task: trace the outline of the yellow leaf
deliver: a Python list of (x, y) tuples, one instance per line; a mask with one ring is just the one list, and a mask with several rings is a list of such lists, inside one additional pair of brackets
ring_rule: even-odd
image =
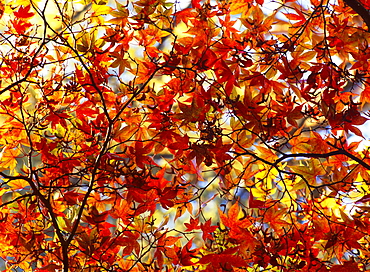
[(17, 180), (12, 180), (7, 183), (11, 188), (11, 189), (15, 190), (19, 190), (23, 189), (28, 186), (29, 186), (29, 184), (26, 180), (22, 179), (15, 179)]
[(297, 165), (289, 166), (294, 172), (302, 176), (307, 180), (310, 185), (318, 185), (316, 178), (319, 176), (327, 174), (323, 166), (319, 160), (313, 159), (309, 161), (307, 161), (307, 165)]
[(92, 4), (93, 15), (96, 16), (102, 15), (106, 15), (110, 13), (110, 12), (114, 9), (106, 5), (102, 5)]
[(18, 149), (13, 149), (5, 147), (4, 147), (0, 153), (0, 167), (12, 170), (16, 167), (17, 163), (16, 159), (19, 154), (20, 154), (20, 150)]

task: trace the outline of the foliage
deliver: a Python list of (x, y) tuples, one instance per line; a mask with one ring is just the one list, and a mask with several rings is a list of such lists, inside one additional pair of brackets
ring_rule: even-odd
[(242, 0), (193, 1), (185, 8), (165, 0), (111, 1), (72, 0), (38, 1), (6, 1), (1, 4), (0, 125), (0, 225), (1, 257), (7, 271), (329, 271), (362, 271), (370, 269), (370, 189), (370, 153), (363, 134), (370, 100), (370, 37), (367, 1), (315, 0), (304, 3), (288, 0)]

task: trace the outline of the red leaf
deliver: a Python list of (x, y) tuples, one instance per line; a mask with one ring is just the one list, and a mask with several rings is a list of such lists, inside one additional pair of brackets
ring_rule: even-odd
[(205, 240), (208, 238), (209, 239), (213, 240), (213, 238), (212, 233), (219, 227), (217, 226), (211, 226), (211, 219), (209, 219), (203, 224), (202, 222), (200, 227), (203, 232), (202, 239)]
[(100, 224), (105, 222), (108, 216), (108, 211), (105, 211), (101, 213), (97, 210), (95, 206), (92, 206), (91, 210), (89, 211), (88, 215), (85, 216), (86, 221), (91, 224), (93, 225)]
[(201, 0), (191, 0), (192, 7), (195, 8), (201, 9), (202, 7), (200, 4)]
[(249, 200), (248, 204), (249, 202), (249, 208), (266, 208), (265, 203), (265, 202), (258, 200), (254, 200), (253, 194), (251, 189), (250, 193)]
[(361, 270), (357, 267), (359, 266), (353, 261), (347, 261), (342, 265), (335, 265), (329, 270), (332, 272), (358, 272)]
[(18, 34), (23, 34), (28, 28), (32, 26), (32, 24), (24, 21), (20, 19), (16, 19), (18, 20), (12, 20), (11, 22), (13, 26)]
[(223, 264), (228, 264), (235, 267), (247, 267), (248, 265), (246, 261), (242, 258), (239, 256), (234, 255), (230, 254), (209, 254), (207, 255), (202, 257), (200, 261), (197, 263), (201, 264), (205, 264), (210, 263), (214, 266), (219, 267), (219, 266), (223, 267), (222, 263)]
[(202, 228), (199, 225), (199, 218), (197, 218), (195, 219), (191, 217), (190, 219), (190, 223), (184, 223), (185, 227), (186, 225), (186, 230), (184, 231), (190, 231)]
[(63, 196), (58, 200), (65, 200), (68, 204), (73, 205), (77, 204), (80, 200), (81, 202), (84, 196), (83, 194), (75, 192), (76, 191), (69, 191), (63, 194)]
[(178, 190), (174, 190), (170, 187), (166, 187), (161, 193), (159, 190), (160, 200), (159, 198), (160, 203), (164, 209), (168, 209), (174, 206), (174, 199), (176, 198)]
[(192, 245), (193, 241), (193, 237), (182, 249), (180, 253), (179, 259), (181, 264), (185, 266), (188, 266), (196, 264), (190, 259), (197, 257), (195, 256), (198, 252), (198, 250), (197, 249), (191, 250)]
[(30, 13), (30, 8), (31, 6), (29, 5), (25, 7), (21, 6), (18, 11), (14, 12), (14, 15), (18, 18), (22, 18), (24, 19), (32, 17), (35, 13), (31, 12)]
[(235, 202), (229, 210), (227, 214), (227, 217), (220, 209), (219, 212), (220, 218), (223, 224), (230, 229), (229, 236), (230, 234), (230, 238), (237, 240), (241, 240), (239, 241), (245, 240), (246, 236), (247, 228), (252, 224), (248, 216), (244, 216), (243, 218), (238, 218), (240, 209), (239, 204), (238, 202)]
[(177, 23), (182, 22), (184, 22), (187, 26), (187, 24), (191, 18), (196, 16), (198, 14), (191, 9), (189, 8), (186, 9), (182, 10), (174, 14), (174, 15), (176, 19)]

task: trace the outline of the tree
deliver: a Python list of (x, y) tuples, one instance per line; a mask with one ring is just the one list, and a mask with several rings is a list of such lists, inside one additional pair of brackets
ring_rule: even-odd
[(369, 38), (370, 6), (366, 0), (322, 0), (300, 1), (228, 0), (206, 1), (192, 0), (186, 8), (165, 0), (113, 1), (35, 1), (4, 1), (0, 6), (1, 22), (0, 143), (0, 256), (7, 271), (313, 271), (362, 271), (370, 269), (370, 188), (370, 154), (365, 132), (370, 98)]

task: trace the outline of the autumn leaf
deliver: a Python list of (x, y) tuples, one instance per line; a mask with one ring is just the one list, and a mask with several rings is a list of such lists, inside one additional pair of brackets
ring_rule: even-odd
[[(236, 0), (231, 2), (229, 9), (230, 7), (230, 14), (234, 15), (237, 14), (244, 12), (247, 10), (248, 10), (250, 3), (252, 3), (252, 0)], [(259, 5), (261, 2), (260, 0), (260, 2)]]
[(11, 21), (14, 28), (18, 34), (22, 34), (27, 31), (26, 30), (32, 26), (32, 24), (19, 19), (17, 20), (13, 20)]
[(266, 203), (263, 201), (254, 199), (253, 194), (251, 189), (248, 203), (249, 204), (249, 208), (266, 208)]
[(199, 249), (191, 249), (191, 248), (193, 244), (193, 239), (190, 239), (182, 249), (179, 255), (179, 262), (184, 266), (188, 266), (196, 264), (195, 261), (191, 260), (197, 258), (198, 250)]
[(268, 161), (269, 162), (273, 162), (277, 159), (277, 155), (271, 150), (262, 146), (258, 146), (257, 148), (259, 152), (258, 153), (260, 157), (264, 160)]
[(198, 263), (203, 264), (210, 264), (215, 268), (220, 268), (225, 266), (236, 267), (247, 267), (248, 265), (246, 261), (239, 256), (230, 254), (220, 253), (222, 254), (209, 254), (201, 258)]
[(202, 228), (199, 225), (199, 218), (193, 219), (195, 218), (190, 217), (190, 223), (184, 223), (185, 227), (186, 225), (186, 230), (184, 231), (191, 231)]
[(136, 70), (132, 69), (130, 69), (130, 72), (135, 75), (137, 76), (135, 82), (137, 83), (135, 84), (140, 84), (144, 83), (150, 78), (153, 76), (157, 68), (155, 64), (151, 62), (145, 61), (140, 61)]
[(163, 258), (164, 256), (169, 257), (174, 256), (172, 255), (177, 255), (175, 251), (174, 250), (173, 245), (181, 238), (179, 237), (178, 237), (162, 235), (159, 239), (158, 242), (158, 246), (155, 252), (154, 256), (155, 256), (157, 260), (159, 265), (162, 266), (163, 264), (164, 259)]
[(93, 17), (94, 16), (105, 15), (110, 14), (113, 9), (112, 7), (106, 5), (102, 5), (92, 4)]
[(200, 97), (202, 96), (195, 96), (192, 100), (190, 106), (184, 103), (179, 102), (178, 104), (180, 109), (182, 112), (175, 116), (179, 119), (183, 119), (186, 122), (194, 122), (200, 119), (204, 118), (205, 112), (203, 112), (209, 108), (209, 106), (204, 104), (204, 100)]
[(351, 271), (356, 272), (361, 271), (358, 267), (358, 266), (355, 262), (351, 261), (345, 261), (344, 264), (340, 265), (335, 265), (329, 270), (331, 271), (346, 272)]
[(177, 195), (178, 192), (175, 188), (175, 190), (169, 187), (166, 187), (164, 190), (159, 192), (158, 194), (160, 197), (159, 202), (160, 200), (160, 203), (164, 209), (168, 209), (174, 206), (175, 205), (174, 202), (175, 198)]
[(283, 233), (285, 228), (290, 225), (285, 219), (286, 214), (287, 214), (285, 209), (283, 208), (279, 209), (275, 208), (277, 206), (273, 206), (266, 211), (263, 216), (265, 221), (269, 224), (271, 228), (272, 228), (278, 233)]
[(370, 88), (366, 87), (368, 88), (366, 88), (362, 91), (360, 96), (360, 100), (362, 103), (362, 108), (366, 103), (370, 103)]
[(83, 200), (84, 195), (81, 193), (80, 193), (73, 191), (68, 191), (63, 194), (63, 198), (62, 196), (59, 200), (64, 201), (62, 200), (66, 201), (67, 204), (73, 205), (77, 204), (81, 201)]
[[(106, 220), (108, 216), (108, 212), (107, 211), (100, 213), (94, 205), (89, 212), (89, 214), (85, 216), (86, 223), (87, 222), (93, 225), (104, 223), (105, 223)], [(112, 226), (114, 226), (113, 224)]]
[(370, 255), (369, 206), (370, 155), (368, 138), (370, 63), (368, 3), (362, 0), (355, 6), (347, 0), (324, 6), (319, 0), (311, 0), (309, 5), (290, 0), (278, 1), (269, 9), (270, 2), (262, 0), (192, 0), (187, 7), (171, 1), (141, 0), (109, 2), (105, 0), (69, 0), (46, 4), (39, 0), (0, 1), (1, 32), (0, 61), (0, 255), (2, 270), (37, 271), (188, 271), (244, 271), (248, 270), (295, 271), (364, 271)]
[(3, 169), (8, 169), (12, 170), (16, 167), (17, 163), (17, 158), (20, 154), (20, 150), (6, 147), (3, 147), (0, 153), (0, 168)]
[(211, 219), (208, 219), (205, 223), (201, 223), (200, 228), (202, 231), (203, 232), (202, 237), (203, 240), (209, 239), (213, 240), (214, 239), (212, 235), (216, 229), (219, 227), (217, 226), (211, 226)]
[(296, 173), (303, 176), (308, 182), (310, 185), (317, 184), (320, 182), (318, 180), (319, 176), (327, 174), (326, 173), (325, 169), (323, 166), (320, 162), (321, 161), (316, 160), (312, 160), (308, 161), (306, 166), (302, 165), (293, 166), (289, 167)]
[(26, 5), (28, 6), (20, 6), (18, 10), (19, 11), (15, 11), (14, 14), (17, 18), (26, 19), (27, 19), (33, 16), (36, 13), (30, 12), (31, 5)]
[(11, 189), (15, 191), (16, 190), (20, 190), (24, 189), (24, 188), (29, 186), (29, 184), (26, 180), (22, 179), (18, 179), (16, 180), (11, 180), (8, 182), (7, 183), (10, 187)]
[(226, 216), (219, 208), (219, 213), (221, 221), (224, 225), (230, 229), (230, 237), (236, 239), (244, 239), (241, 237), (245, 237), (245, 236), (244, 232), (248, 232), (246, 229), (252, 224), (248, 217), (244, 218), (239, 218), (240, 207), (239, 206), (238, 202), (235, 202), (230, 208)]

